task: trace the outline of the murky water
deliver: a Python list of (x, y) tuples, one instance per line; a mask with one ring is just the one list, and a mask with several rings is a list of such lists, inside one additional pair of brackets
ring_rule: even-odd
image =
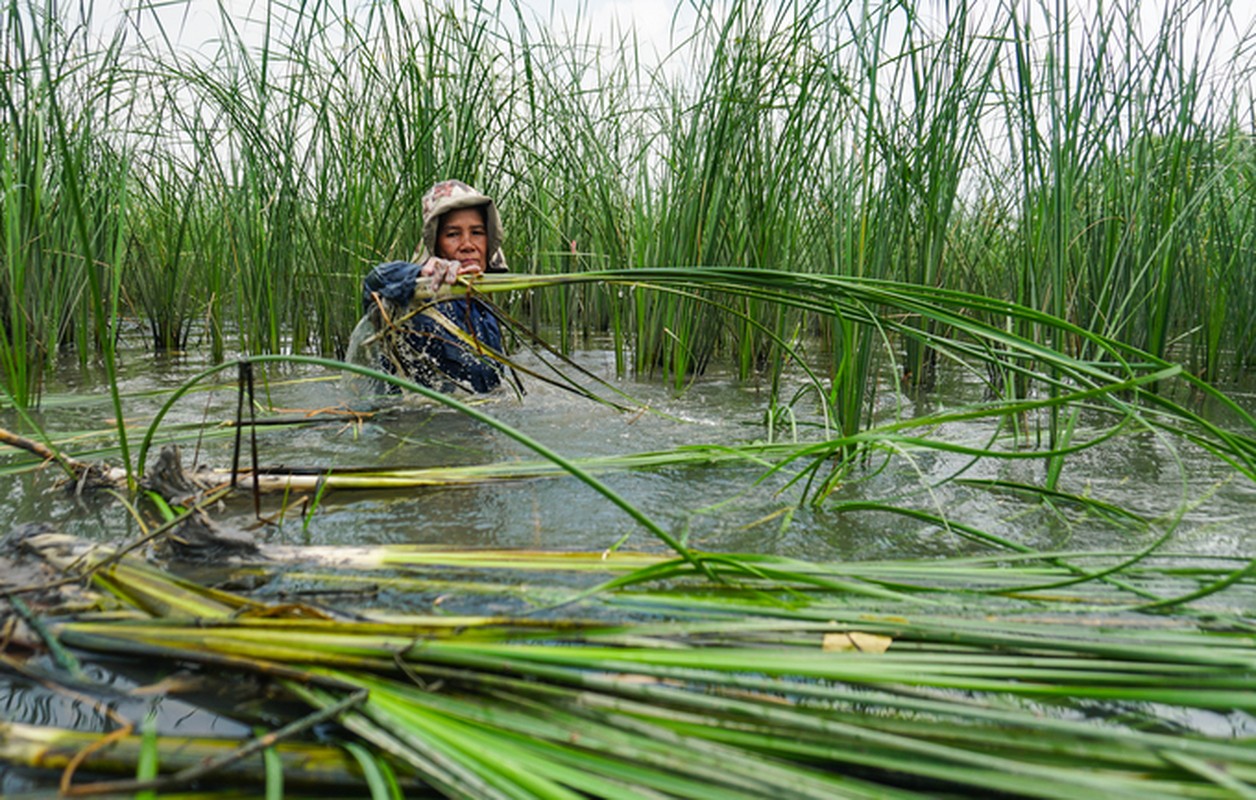
[[(763, 479), (764, 469), (751, 464), (689, 467), (603, 475), (606, 484), (669, 531), (705, 548), (762, 551), (814, 559), (936, 556), (985, 550), (948, 532), (883, 513), (845, 513), (842, 500), (898, 499), (1036, 548), (1111, 548), (1137, 545), (1096, 519), (1072, 519), (1018, 500), (944, 483), (951, 475), (1042, 483), (1047, 466), (1038, 460), (974, 462), (967, 456), (924, 450), (894, 454), (879, 452), (820, 506), (798, 505), (802, 489), (785, 485), (796, 469)], [(249, 499), (235, 499), (218, 519), (263, 541), (315, 544), (434, 543), (456, 547), (605, 548), (628, 536), (629, 546), (657, 546), (648, 533), (598, 493), (573, 478), (562, 477), (469, 487), (328, 493), (310, 510), (282, 498), (265, 499), (266, 523), (257, 523)], [(427, 467), (537, 460), (537, 454), (498, 431), (433, 402), (370, 398), (355, 394), (341, 380), (313, 368), (269, 365), (257, 377), (256, 392), (268, 415), (310, 416), (314, 423), (298, 428), (258, 428), (258, 463), (317, 469), (349, 467)], [(649, 410), (621, 412), (531, 379), (522, 399), (506, 393), (476, 407), (566, 457), (612, 456), (700, 444), (739, 444), (765, 440), (768, 392), (715, 370), (679, 393), (650, 381), (616, 380), (611, 352), (590, 348), (575, 359)], [(1150, 517), (1167, 519), (1184, 508), (1175, 548), (1226, 554), (1245, 553), (1243, 517), (1256, 488), (1213, 457), (1163, 441), (1151, 433), (1134, 432), (1070, 459), (1062, 475), (1062, 489), (1105, 499)], [(126, 508), (110, 497), (81, 497), (53, 489), (53, 471), (0, 476), (0, 519), (50, 522), (67, 533), (119, 541), (139, 532)], [(211, 379), (213, 388), (190, 393), (171, 407), (158, 436), (180, 439), (184, 463), (226, 468), (233, 462), (234, 433), (218, 424), (234, 418), (238, 399), (234, 373), (226, 371)], [(75, 367), (50, 382), (46, 406), (33, 416), (60, 445), (90, 461), (95, 448), (112, 445), (113, 404)], [(133, 458), (146, 428), (174, 388), (206, 365), (137, 356), (121, 384)], [(979, 398), (980, 387), (957, 374), (943, 381), (937, 392), (917, 398), (882, 395), (883, 414), (911, 416)], [(994, 432), (993, 423), (980, 421), (925, 433), (946, 440), (983, 444)], [(816, 437), (813, 400), (794, 406), (796, 428), (777, 427), (777, 439)], [(12, 411), (0, 410), (0, 426), (30, 433)], [(362, 422), (330, 413), (348, 408), (374, 412)], [(29, 457), (0, 451), (0, 465)], [(245, 467), (251, 460), (247, 435), (240, 460)]]
[[(950, 475), (1042, 483), (1046, 467), (1038, 461), (973, 462), (968, 456), (924, 450), (896, 454), (878, 453), (819, 507), (799, 503), (801, 488), (787, 485), (795, 470), (764, 478), (763, 468), (749, 464), (675, 468), (603, 475), (604, 483), (676, 536), (707, 549), (766, 552), (818, 560), (945, 556), (990, 550), (954, 532), (885, 512), (844, 512), (842, 501), (898, 499), (1039, 549), (1134, 549), (1164, 528), (1132, 533), (1097, 518), (944, 482)], [(426, 543), (455, 547), (512, 547), (596, 550), (614, 546), (661, 549), (662, 545), (610, 501), (573, 478), (561, 477), (470, 487), (329, 493), (311, 507), (293, 498), (265, 498), (266, 522), (257, 522), (250, 499), (238, 498), (214, 515), (219, 523), (265, 542), (324, 544)], [(306, 468), (458, 465), (536, 460), (536, 454), (498, 431), (435, 403), (363, 398), (317, 369), (270, 366), (255, 387), (268, 415), (312, 415), (313, 423), (299, 428), (259, 428), (258, 462)], [(477, 407), (567, 457), (605, 456), (673, 448), (684, 444), (736, 444), (764, 440), (768, 392), (715, 370), (679, 394), (652, 381), (616, 380), (611, 352), (589, 348), (575, 358), (649, 410), (624, 413), (530, 379), (524, 398), (503, 394)], [(1063, 473), (1062, 489), (1107, 500), (1166, 523), (1181, 517), (1167, 551), (1238, 556), (1250, 553), (1249, 520), (1256, 487), (1213, 457), (1164, 442), (1151, 433), (1132, 433), (1072, 459)], [(65, 532), (108, 542), (137, 537), (140, 528), (119, 500), (106, 495), (80, 496), (56, 487), (52, 470), (0, 475), (0, 518), (8, 524), (48, 522)], [(64, 448), (90, 461), (96, 448), (113, 446), (113, 407), (96, 376), (74, 367), (50, 381), (45, 406), (31, 416)], [(208, 389), (187, 394), (170, 410), (158, 434), (181, 439), (185, 465), (230, 466), (235, 435), (217, 424), (235, 417), (238, 396), (233, 373), (224, 371)], [(171, 390), (207, 365), (140, 355), (133, 358), (121, 384), (132, 454)], [(0, 718), (97, 730), (106, 724), (101, 710), (20, 679), (0, 685)], [(240, 724), (161, 697), (117, 701), (118, 709), (133, 720), (156, 710), (164, 732), (242, 735)], [(912, 415), (979, 398), (980, 387), (959, 375), (947, 376), (937, 392), (917, 398), (882, 395), (882, 414)], [(983, 443), (995, 432), (991, 423), (977, 422), (929, 432), (949, 440)], [(794, 410), (798, 429), (778, 428), (775, 437), (815, 436), (814, 409), (800, 403)], [(34, 786), (27, 774), (0, 769), (0, 791), (10, 793)], [(350, 407), (374, 412), (363, 420), (313, 413)], [(31, 433), (12, 410), (0, 410), (0, 427)], [(0, 466), (29, 459), (24, 454), (0, 452)], [(108, 679), (143, 683), (156, 675)]]

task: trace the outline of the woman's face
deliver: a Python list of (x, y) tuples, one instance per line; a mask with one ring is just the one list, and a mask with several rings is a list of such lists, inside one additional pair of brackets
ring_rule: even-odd
[(464, 267), (476, 265), (483, 269), (487, 267), (487, 228), (482, 210), (477, 208), (465, 208), (447, 212), (439, 223), (436, 240), (437, 257), (458, 261)]

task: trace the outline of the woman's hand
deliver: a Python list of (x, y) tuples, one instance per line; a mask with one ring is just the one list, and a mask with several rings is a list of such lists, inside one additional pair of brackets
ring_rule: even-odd
[(457, 261), (432, 257), (427, 260), (420, 269), (420, 278), (427, 278), (432, 292), (437, 292), (446, 284), (452, 285), (456, 281), (461, 264)]
[(440, 290), (443, 285), (453, 285), (459, 277), (475, 278), (483, 273), (483, 267), (477, 263), (463, 264), (456, 260), (433, 257), (426, 261), (420, 271), (420, 276), (429, 280), (431, 291), (436, 292)]

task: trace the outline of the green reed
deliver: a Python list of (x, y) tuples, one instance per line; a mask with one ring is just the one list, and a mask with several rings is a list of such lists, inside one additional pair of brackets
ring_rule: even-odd
[[(1089, 19), (1070, 2), (955, 9), (747, 1), (726, 7), (700, 2), (672, 52), (656, 63), (630, 33), (599, 34), (579, 19), (564, 30), (515, 6), (473, 2), (416, 11), (398, 1), (358, 9), (343, 3), (261, 4), (249, 20), (220, 16), (218, 37), (197, 52), (181, 47), (153, 24), (162, 9), (137, 5), (109, 39), (87, 37), (88, 22), (55, 24), (40, 5), (7, 6), (3, 180), (5, 306), (0, 345), (6, 385), (22, 403), (37, 399), (42, 373), (61, 349), (92, 359), (104, 344), (84, 259), (108, 264), (107, 243), (123, 241), (119, 298), (147, 329), (154, 349), (208, 348), (216, 360), (234, 352), (343, 354), (355, 317), (359, 279), (374, 262), (409, 257), (419, 237), (419, 197), (433, 180), (457, 175), (499, 196), (507, 225), (506, 254), (515, 271), (550, 273), (610, 268), (730, 266), (901, 280), (1018, 302), (1219, 378), (1246, 365), (1256, 344), (1252, 322), (1253, 150), (1242, 103), (1250, 66), (1196, 32), (1220, 30), (1227, 16), (1224, 2), (1178, 6), (1157, 26), (1144, 26), (1133, 0), (1110, 3)], [(830, 365), (826, 404), (838, 410), (848, 433), (868, 424), (873, 379), (884, 369), (926, 389), (936, 354), (918, 338), (894, 340), (831, 316), (795, 312), (743, 297), (718, 314), (696, 297), (594, 288), (520, 294), (507, 309), (538, 326), (558, 325), (562, 347), (580, 337), (611, 334), (624, 368), (656, 373), (680, 390), (717, 360), (774, 384), (789, 341), (808, 343), (804, 357)], [(1043, 344), (1072, 353), (1080, 341), (1057, 332)], [(948, 336), (948, 326), (913, 318), (928, 336)], [(1027, 322), (1022, 337), (1046, 335)]]
[(6, 5), (0, 18), (0, 36), (7, 64), (0, 73), (4, 101), (0, 155), (4, 254), (0, 285), (4, 308), (0, 315), (0, 360), (7, 389), (16, 402), (26, 404), (38, 399), (45, 367), (65, 349), (77, 350), (81, 361), (96, 352), (111, 353), (113, 317), (109, 302), (109, 272), (122, 256), (119, 223), (127, 205), (125, 176), (129, 161), (126, 151), (108, 140), (107, 131), (125, 116), (108, 98), (122, 80), (117, 42), (98, 54), (88, 49), (84, 22), (74, 26), (48, 14), (27, 15), (17, 2)]
[[(1057, 576), (1036, 557), (888, 563), (815, 563), (733, 554), (702, 554), (717, 570), (737, 573), (738, 583), (714, 586), (683, 575), (684, 563), (647, 556), (591, 553), (445, 552), (409, 547), (323, 550), (338, 572), (313, 579), (326, 585), (364, 578), (417, 588), (439, 585), (442, 596), (488, 594), (533, 599), (560, 597), (583, 618), (495, 612), (493, 616), (354, 608), (337, 616), (300, 604), (206, 588), (100, 546), (47, 536), (29, 541), (58, 570), (88, 578), (132, 613), (85, 614), (50, 625), (47, 636), (112, 660), (204, 664), (210, 684), (222, 673), (239, 689), (239, 673), (322, 712), (286, 724), (285, 767), (309, 778), (290, 757), (305, 744), (310, 724), (334, 716), (342, 726), (320, 732), (321, 768), (337, 770), (346, 784), (354, 775), (327, 745), (372, 755), (404, 780), (418, 778), (442, 795), (487, 797), (668, 796), (915, 797), (951, 792), (1033, 797), (1224, 797), (1249, 795), (1256, 772), (1252, 750), (1226, 733), (1191, 731), (1193, 713), (1251, 708), (1251, 628), (1241, 619), (1133, 615), (1113, 606), (1110, 587), (1082, 584), (1073, 595), (1026, 595), (1017, 585)], [(52, 746), (66, 734), (17, 726), (0, 730), (9, 758), (57, 764), (63, 759)], [(594, 596), (572, 598), (570, 588), (536, 586), (557, 571), (615, 574)], [(1160, 589), (1192, 578), (1148, 565), (1128, 578)], [(429, 582), (423, 567), (458, 567), (459, 582)], [(884, 582), (896, 591), (851, 591)], [(204, 754), (218, 742), (185, 742)], [(1230, 591), (1245, 596), (1252, 582), (1243, 580)], [(974, 590), (984, 602), (980, 614), (970, 606)], [(287, 569), (267, 558), (268, 571)]]

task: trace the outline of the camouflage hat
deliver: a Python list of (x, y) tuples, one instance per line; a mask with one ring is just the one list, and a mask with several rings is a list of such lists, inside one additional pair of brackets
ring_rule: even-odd
[(487, 244), (488, 264), (484, 266), (486, 272), (507, 271), (506, 263), (500, 251), (502, 232), (500, 217), (493, 199), (459, 180), (445, 180), (434, 185), (422, 198), (423, 238), (421, 247), (416, 250), (414, 263), (422, 263), (437, 252), (436, 241), (440, 220), (448, 212), (465, 208), (483, 208), (487, 233)]

